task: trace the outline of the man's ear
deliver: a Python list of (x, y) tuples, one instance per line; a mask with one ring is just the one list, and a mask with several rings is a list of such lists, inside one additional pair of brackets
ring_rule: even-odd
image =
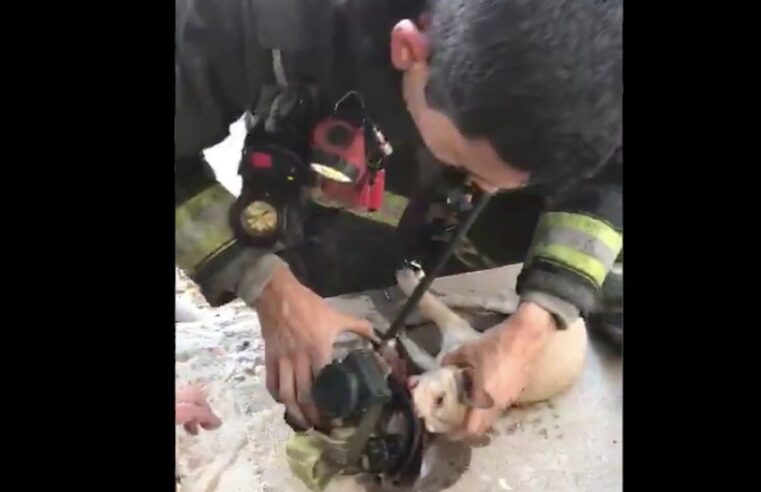
[(417, 63), (426, 62), (428, 57), (429, 51), (428, 40), (424, 33), (420, 31), (416, 25), (408, 19), (404, 19), (395, 25), (391, 33), (391, 52), (392, 64), (398, 69), (403, 71), (407, 70)]
[(474, 408), (485, 409), (491, 408), (494, 404), (493, 399), (482, 389), (473, 387), (473, 368), (465, 368), (458, 372), (459, 376), (460, 385), (462, 389), (461, 394), (464, 398), (464, 402), (466, 405)]

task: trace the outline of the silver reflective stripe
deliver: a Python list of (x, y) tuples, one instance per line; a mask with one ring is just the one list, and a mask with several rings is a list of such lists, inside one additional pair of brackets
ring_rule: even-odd
[(618, 252), (613, 250), (601, 240), (581, 230), (560, 226), (545, 228), (539, 235), (539, 241), (549, 244), (560, 244), (566, 246), (586, 255), (597, 259), (604, 267), (606, 271), (610, 270), (617, 258)]
[(282, 59), (282, 52), (278, 49), (273, 49), (272, 54), (273, 72), (278, 85), (283, 86), (287, 86), (288, 84)]

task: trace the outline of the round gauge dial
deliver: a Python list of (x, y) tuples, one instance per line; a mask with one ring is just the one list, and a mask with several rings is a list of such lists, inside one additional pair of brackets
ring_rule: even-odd
[(246, 232), (253, 236), (259, 236), (268, 235), (274, 232), (277, 227), (279, 218), (277, 210), (269, 203), (262, 201), (254, 201), (247, 206), (241, 214), (241, 224)]

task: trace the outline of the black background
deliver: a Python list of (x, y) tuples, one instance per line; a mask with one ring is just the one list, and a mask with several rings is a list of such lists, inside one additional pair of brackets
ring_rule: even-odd
[[(11, 474), (22, 482), (9, 488), (31, 491), (47, 480), (79, 490), (174, 490), (174, 362), (173, 157), (173, 6), (168, 2), (35, 4), (23, 15), (10, 5), (4, 7), (5, 42), (5, 233), (5, 354), (22, 359), (5, 372), (6, 459)], [(753, 276), (756, 248), (749, 232), (757, 224), (752, 189), (756, 156), (744, 155), (755, 143), (751, 98), (758, 86), (747, 86), (756, 56), (740, 56), (758, 27), (739, 25), (749, 15), (732, 4), (683, 4), (630, 2), (626, 13), (625, 84), (627, 311), (625, 382), (625, 482), (630, 491), (685, 490), (694, 482), (719, 490), (736, 490), (754, 452), (735, 443), (754, 444), (755, 343), (756, 319)], [(752, 282), (734, 282), (737, 272)]]

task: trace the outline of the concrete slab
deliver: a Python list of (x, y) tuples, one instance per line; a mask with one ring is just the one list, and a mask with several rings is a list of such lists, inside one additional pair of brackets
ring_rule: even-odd
[[(475, 448), (443, 442), (437, 443), (432, 468), (417, 492), (449, 491), (456, 492), (497, 491), (544, 492), (613, 492), (622, 490), (622, 360), (592, 343), (582, 379), (564, 394), (548, 402), (510, 411), (498, 422), (491, 443)], [(178, 387), (195, 380), (207, 383), (209, 402), (224, 423), (220, 429), (190, 437), (179, 428), (177, 436), (177, 455), (180, 468), (186, 471), (182, 492), (193, 490), (193, 466), (201, 476), (221, 460), (234, 460), (220, 477), (214, 492), (254, 491), (259, 492), (306, 492), (305, 487), (289, 472), (283, 445), (294, 432), (283, 421), (283, 407), (272, 400), (265, 389), (263, 343), (256, 314), (239, 302), (217, 309), (202, 308), (204, 316), (201, 322), (177, 324), (176, 374)], [(521, 265), (439, 279), (433, 285), (434, 290), (444, 294), (502, 295), (507, 299), (515, 298), (514, 285)], [(404, 297), (393, 288), (385, 295), (382, 290), (343, 296), (327, 300), (342, 311), (373, 320), (379, 328), (387, 327)], [(332, 484), (328, 492), (376, 492), (375, 488), (357, 484), (352, 480)], [(472, 320), (476, 326), (484, 329), (498, 322), (501, 317), (473, 315)], [(187, 283), (179, 282), (178, 293), (193, 299), (201, 298), (197, 292), (188, 292)], [(412, 333), (424, 337), (431, 327), (421, 323)]]

